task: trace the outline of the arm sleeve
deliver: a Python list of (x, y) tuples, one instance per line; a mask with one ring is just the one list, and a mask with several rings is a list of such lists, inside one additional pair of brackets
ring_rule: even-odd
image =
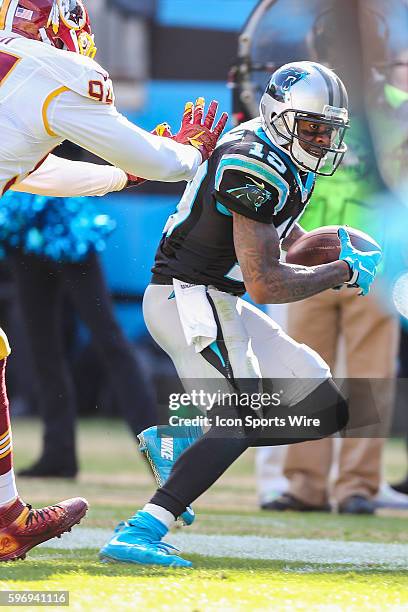
[(280, 202), (282, 195), (276, 186), (257, 176), (253, 176), (248, 172), (226, 168), (221, 173), (217, 171), (216, 181), (215, 198), (219, 201), (228, 209), (256, 221), (267, 224), (272, 224), (276, 209), (280, 206)]
[(123, 170), (114, 167), (64, 159), (50, 154), (36, 171), (32, 173), (22, 181), (15, 184), (10, 188), (15, 191), (55, 197), (96, 196), (103, 196), (110, 192), (122, 190), (127, 185), (127, 175)]
[(101, 103), (95, 100), (86, 98), (72, 91), (65, 91), (55, 98), (48, 108), (47, 119), (50, 128), (55, 135), (61, 136), (82, 147), (130, 174), (149, 180), (174, 182), (192, 179), (203, 160), (199, 151), (192, 146), (179, 144), (170, 139), (153, 135), (131, 123), (111, 105)]

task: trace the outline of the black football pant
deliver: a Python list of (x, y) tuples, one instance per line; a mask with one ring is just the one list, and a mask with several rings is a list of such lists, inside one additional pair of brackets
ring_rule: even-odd
[[(266, 445), (271, 446), (294, 443), (329, 436), (345, 427), (348, 420), (348, 410), (347, 403), (332, 380), (327, 380), (301, 402), (290, 408), (291, 412), (300, 415), (311, 415), (320, 421), (321, 425), (314, 431), (312, 436), (301, 438), (282, 438), (270, 437), (262, 431), (257, 439), (257, 432), (247, 432), (247, 435), (237, 432), (235, 438), (231, 430), (230, 437), (226, 437), (222, 429), (214, 427), (184, 452), (176, 462), (168, 479), (162, 487), (158, 490), (149, 502), (165, 508), (177, 517), (196, 499), (209, 488), (246, 449), (252, 446)], [(271, 408), (265, 416), (272, 416), (275, 409)], [(283, 414), (281, 408), (278, 414)]]

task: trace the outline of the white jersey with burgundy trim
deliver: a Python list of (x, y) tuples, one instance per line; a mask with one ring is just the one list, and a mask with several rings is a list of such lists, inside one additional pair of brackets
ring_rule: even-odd
[(281, 240), (285, 238), (301, 215), (311, 196), (315, 180), (315, 173), (299, 171), (287, 154), (267, 137), (258, 118), (240, 125), (223, 136), (210, 160), (200, 168), (193, 180), (188, 185), (174, 214), (169, 217), (156, 256), (153, 272), (163, 276), (174, 277), (189, 283), (210, 285), (220, 290), (240, 295), (246, 291), (234, 248), (232, 211), (259, 222), (274, 225)]
[(126, 172), (151, 180), (179, 181), (191, 179), (201, 162), (201, 155), (193, 147), (180, 145), (169, 139), (156, 137), (132, 124), (115, 109), (112, 83), (108, 74), (97, 62), (87, 57), (58, 49), (49, 44), (0, 31), (0, 195), (14, 183), (22, 181), (52, 149), (67, 139), (90, 151)]
[(64, 91), (70, 90), (86, 98), (97, 95), (108, 103), (113, 103), (112, 86), (107, 74), (97, 63), (88, 58), (65, 51), (61, 51), (49, 45), (17, 36), (9, 36), (4, 33), (0, 38), (0, 132), (2, 136), (0, 142), (0, 194), (9, 181), (19, 180), (29, 173), (51, 150), (65, 139), (64, 135), (58, 135), (53, 131), (48, 114), (51, 102)]

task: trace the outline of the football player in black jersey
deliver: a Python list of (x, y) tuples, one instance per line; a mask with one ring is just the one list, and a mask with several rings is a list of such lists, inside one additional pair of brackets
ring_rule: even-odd
[[(272, 76), (260, 104), (260, 117), (237, 127), (222, 138), (211, 159), (202, 166), (186, 189), (176, 211), (167, 221), (154, 263), (152, 281), (144, 295), (144, 317), (151, 335), (171, 357), (186, 390), (192, 398), (198, 386), (208, 399), (215, 388), (226, 393), (235, 391), (238, 399), (230, 411), (222, 412), (220, 402), (211, 412), (210, 426), (204, 435), (195, 422), (173, 431), (168, 426), (160, 437), (158, 427), (151, 428), (140, 435), (141, 449), (151, 462), (160, 487), (146, 506), (119, 529), (101, 551), (101, 558), (125, 562), (186, 566), (191, 565), (161, 540), (175, 520), (182, 514), (185, 522), (193, 522), (189, 504), (210, 487), (229, 466), (251, 445), (273, 445), (327, 436), (343, 428), (348, 420), (347, 404), (332, 380), (329, 368), (318, 354), (288, 337), (273, 320), (240, 297), (246, 290), (256, 303), (284, 303), (300, 300), (325, 290), (346, 284), (360, 287), (366, 294), (375, 276), (380, 253), (362, 253), (352, 247), (346, 229), (340, 229), (341, 253), (338, 261), (313, 267), (294, 266), (281, 262), (281, 247), (287, 247), (304, 232), (296, 223), (311, 196), (316, 174), (333, 175), (346, 150), (344, 135), (348, 126), (347, 94), (343, 84), (334, 72), (319, 64), (311, 62), (296, 62), (281, 67)], [(319, 427), (300, 429), (296, 434), (289, 427), (274, 431), (238, 424), (228, 431), (215, 419), (218, 414), (243, 416), (240, 401), (244, 394), (254, 396), (261, 386), (278, 394), (279, 403), (265, 409), (263, 414), (284, 421), (287, 414), (318, 416)]]

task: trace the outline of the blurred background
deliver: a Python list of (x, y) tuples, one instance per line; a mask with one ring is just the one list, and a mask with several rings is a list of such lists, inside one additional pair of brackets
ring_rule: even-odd
[[(330, 210), (330, 192), (321, 192), (318, 225), (347, 222), (351, 215), (359, 214), (361, 229), (369, 230), (368, 218), (377, 220), (388, 255), (376, 299), (401, 334), (385, 377), (399, 377), (396, 395), (389, 396), (389, 412), (393, 435), (405, 438), (407, 427), (407, 401), (408, 341), (404, 328), (408, 315), (408, 280), (405, 230), (408, 218), (406, 178), (408, 154), (408, 3), (400, 0), (194, 0), (87, 0), (98, 49), (97, 60), (109, 71), (114, 82), (117, 106), (128, 118), (148, 131), (164, 120), (177, 130), (185, 101), (201, 96), (218, 100), (221, 109), (231, 113), (229, 126), (256, 116), (259, 99), (270, 74), (283, 63), (306, 59), (315, 60), (333, 66), (346, 83), (351, 99), (351, 122), (355, 116), (361, 128), (360, 140), (346, 161), (354, 182), (371, 186), (367, 192), (343, 196), (340, 217), (333, 221)], [(98, 347), (99, 331), (86, 325), (68, 278), (58, 287), (59, 315), (64, 362), (72, 382), (70, 404), (79, 415), (112, 417), (122, 415), (135, 433), (131, 414), (141, 401), (153, 411), (156, 398), (165, 397), (167, 379), (174, 386), (175, 373), (170, 360), (151, 342), (143, 321), (141, 303), (163, 225), (177, 204), (184, 184), (149, 183), (138, 188), (96, 199), (91, 203), (97, 210), (86, 217), (110, 229), (90, 242), (74, 263), (81, 265), (82, 255), (96, 252), (108, 292), (112, 297), (113, 313), (136, 361), (141, 390), (144, 385), (152, 390), (151, 398), (128, 393), (128, 411), (115, 390), (119, 378), (107, 377), (102, 345)], [(13, 244), (0, 229), (0, 239), (4, 252), (0, 267), (0, 306), (5, 328), (14, 351), (9, 361), (8, 382), (13, 416), (44, 414), (36, 367), (36, 350), (47, 351), (47, 342), (53, 344), (55, 331), (52, 327), (41, 349), (33, 340), (35, 303), (25, 308), (31, 265), (20, 258), (20, 274), (12, 251), (26, 254), (20, 241)], [(47, 253), (40, 240), (27, 250), (35, 257), (60, 268), (65, 261), (61, 253)], [(14, 229), (14, 236), (36, 227), (41, 235), (52, 221), (35, 219)], [(87, 153), (65, 147), (60, 155), (96, 161)], [(337, 360), (341, 372), (347, 376), (346, 361), (340, 333)], [(272, 316), (287, 326), (287, 311), (283, 308), (271, 310)], [(66, 390), (56, 390), (52, 401), (55, 414), (59, 412), (58, 392), (63, 403)], [(372, 347), (381, 357), (384, 343)], [(48, 268), (44, 278), (58, 274)], [(77, 212), (71, 210), (66, 219), (74, 218)], [(22, 279), (21, 266), (27, 271)], [(120, 331), (113, 329), (116, 340)]]

